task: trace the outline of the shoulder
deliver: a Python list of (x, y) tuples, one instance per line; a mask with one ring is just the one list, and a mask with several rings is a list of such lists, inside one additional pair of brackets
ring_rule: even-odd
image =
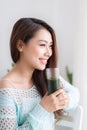
[(13, 107), (15, 107), (14, 103), (14, 99), (15, 93), (12, 89), (8, 89), (12, 87), (8, 87), (11, 86), (9, 82), (5, 80), (1, 79), (0, 82), (0, 106), (1, 106), (5, 107), (3, 106), (8, 107), (6, 106), (10, 107), (8, 106)]
[(11, 79), (13, 78), (11, 77), (14, 77), (13, 69), (11, 70), (3, 76), (0, 80), (0, 88), (13, 88), (14, 85), (13, 84)]
[(10, 98), (12, 101), (14, 96), (15, 96), (15, 92), (13, 88), (13, 87), (9, 81), (5, 79), (1, 79), (0, 82), (0, 99), (1, 99), (5, 100), (3, 99), (7, 100), (7, 98)]
[(6, 79), (1, 79), (0, 82), (0, 88), (7, 88), (11, 87), (11, 83)]

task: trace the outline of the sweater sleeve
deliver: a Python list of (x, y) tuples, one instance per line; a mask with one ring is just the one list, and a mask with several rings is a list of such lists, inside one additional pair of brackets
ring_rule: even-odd
[(72, 109), (73, 107), (73, 109), (77, 107), (79, 101), (80, 95), (79, 89), (75, 87), (66, 81), (60, 76), (60, 82), (62, 83), (64, 90), (68, 93), (69, 97), (69, 104), (67, 108), (65, 108), (65, 110)]
[(37, 104), (29, 113), (27, 117), (27, 118), (23, 124), (19, 125), (18, 120), (18, 115), (19, 117), (17, 108), (16, 104), (17, 105), (14, 100), (10, 97), (6, 95), (2, 95), (4, 94), (0, 91), (1, 92), (0, 95), (0, 130), (53, 130), (52, 122), (53, 119), (50, 113), (48, 113), (45, 109), (40, 106), (40, 104)]

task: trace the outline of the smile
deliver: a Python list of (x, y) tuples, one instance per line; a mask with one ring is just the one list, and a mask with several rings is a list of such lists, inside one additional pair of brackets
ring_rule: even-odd
[(47, 63), (47, 59), (41, 58), (39, 59), (42, 64), (46, 65)]

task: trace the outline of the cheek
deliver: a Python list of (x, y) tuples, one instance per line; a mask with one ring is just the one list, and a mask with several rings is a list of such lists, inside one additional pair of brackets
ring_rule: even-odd
[(42, 52), (43, 54), (42, 50), (39, 49), (39, 51), (37, 48), (33, 48), (31, 51), (33, 57), (34, 55), (36, 57), (41, 56)]
[(36, 50), (34, 50), (33, 53), (34, 56), (39, 56), (40, 55), (40, 51)]
[(35, 47), (29, 47), (31, 48), (27, 48), (27, 54), (31, 56), (35, 56), (39, 55), (40, 51), (41, 50), (39, 50)]

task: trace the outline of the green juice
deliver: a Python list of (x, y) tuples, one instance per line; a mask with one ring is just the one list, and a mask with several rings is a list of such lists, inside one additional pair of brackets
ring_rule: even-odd
[(50, 94), (54, 92), (60, 88), (60, 83), (59, 79), (47, 79), (48, 85), (48, 93)]

